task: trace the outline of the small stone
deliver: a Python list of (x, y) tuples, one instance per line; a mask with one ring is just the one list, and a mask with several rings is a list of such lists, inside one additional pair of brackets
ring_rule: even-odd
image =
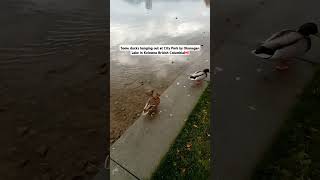
[(219, 72), (223, 71), (223, 68), (219, 67), (215, 67), (215, 70)]
[(32, 100), (29, 102), (33, 105), (37, 104), (38, 103), (34, 100)]
[(15, 155), (18, 151), (19, 150), (15, 147), (10, 147), (8, 150), (8, 155), (11, 156)]
[(121, 111), (125, 111), (125, 108), (123, 107), (122, 106)]
[(30, 129), (29, 127), (25, 126), (21, 127), (20, 126), (17, 130), (18, 134), (21, 136), (22, 136), (28, 133)]
[(253, 106), (248, 106), (249, 109), (253, 111), (256, 111), (256, 108)]
[(79, 160), (81, 161), (78, 161), (74, 163), (77, 169), (82, 170), (87, 166), (88, 162), (89, 161), (83, 160)]
[(93, 174), (97, 172), (98, 170), (96, 166), (92, 164), (88, 164), (86, 170), (87, 173), (89, 174)]
[(89, 134), (93, 134), (97, 133), (97, 130), (95, 129), (91, 129), (87, 130), (88, 135)]
[(31, 135), (31, 136), (36, 134), (37, 132), (34, 130), (30, 130), (29, 135)]
[(37, 150), (37, 153), (39, 153), (41, 157), (45, 157), (47, 155), (49, 148), (48, 146), (44, 145), (40, 146)]
[(96, 158), (98, 157), (94, 155), (89, 158), (90, 160), (89, 161), (94, 164), (99, 162), (98, 158)]
[(81, 180), (85, 178), (81, 175), (76, 175), (72, 177), (72, 180)]
[(178, 19), (178, 17), (177, 17), (174, 19)]
[(51, 179), (49, 174), (47, 172), (45, 175), (44, 173), (41, 177), (41, 180), (50, 180)]
[(173, 114), (171, 114), (168, 116), (173, 117)]
[(192, 95), (188, 94), (187, 96), (190, 97)]
[(4, 112), (8, 110), (8, 108), (6, 107), (0, 107), (0, 112)]
[(65, 180), (66, 178), (67, 177), (63, 174), (58, 175), (55, 179), (56, 180)]
[(64, 52), (67, 54), (71, 54), (73, 52), (70, 50), (65, 50)]
[(50, 171), (50, 167), (48, 163), (40, 163), (40, 167), (41, 171), (46, 172)]
[(180, 85), (180, 83), (178, 82), (175, 84)]
[(119, 169), (118, 168), (114, 168), (112, 171), (113, 176), (117, 171), (118, 173)]
[(184, 86), (182, 87), (186, 88), (186, 86)]
[(19, 167), (23, 168), (24, 167), (31, 162), (29, 161), (31, 160), (26, 159), (19, 162)]

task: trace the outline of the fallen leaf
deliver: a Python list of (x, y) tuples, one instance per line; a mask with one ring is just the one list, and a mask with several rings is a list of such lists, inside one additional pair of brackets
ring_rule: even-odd
[(257, 109), (253, 106), (248, 106), (249, 109), (253, 111), (255, 111)]
[(183, 173), (185, 173), (186, 169), (184, 168), (182, 168), (181, 171)]
[(257, 68), (256, 70), (257, 72), (261, 72), (263, 70), (261, 68)]
[(223, 68), (219, 67), (215, 67), (215, 70), (221, 72), (219, 71), (223, 71)]

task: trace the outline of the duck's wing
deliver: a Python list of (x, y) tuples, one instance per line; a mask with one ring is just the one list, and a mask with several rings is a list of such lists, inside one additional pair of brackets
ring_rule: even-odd
[[(154, 98), (150, 98), (147, 102), (144, 108), (144, 111), (148, 111), (152, 108), (156, 106), (158, 103), (158, 99)], [(160, 102), (160, 97), (159, 100)]]
[(282, 48), (276, 51), (274, 55), (271, 59), (285, 59), (297, 57), (304, 55), (309, 49), (310, 51), (311, 45), (311, 40), (309, 37), (305, 37), (305, 38), (298, 40), (297, 42), (290, 45)]
[(266, 42), (270, 41), (285, 35), (293, 31), (294, 30), (287, 29), (285, 29), (279, 32), (277, 32), (273, 34), (267, 39), (265, 41), (264, 40), (262, 44)]
[(203, 73), (203, 71), (197, 71), (189, 75), (191, 76), (195, 76), (201, 73)]
[(198, 71), (196, 72), (192, 74), (191, 74), (189, 78), (192, 80), (195, 80), (202, 76), (203, 76), (206, 74), (202, 71)]
[(277, 50), (284, 48), (293, 44), (294, 44), (305, 37), (301, 35), (301, 34), (293, 30), (283, 30), (274, 34), (266, 40), (258, 47), (254, 50), (252, 52), (255, 56), (266, 59), (269, 59), (273, 57)]
[(261, 46), (274, 50), (277, 50), (291, 45), (304, 38), (304, 36), (297, 32), (293, 30), (283, 30), (273, 35), (265, 41), (264, 42)]

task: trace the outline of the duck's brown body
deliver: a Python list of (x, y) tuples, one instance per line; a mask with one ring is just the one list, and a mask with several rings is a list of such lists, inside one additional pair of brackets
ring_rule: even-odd
[(143, 110), (143, 114), (145, 115), (147, 114), (151, 115), (155, 113), (157, 109), (159, 104), (160, 104), (160, 94), (156, 93), (155, 97), (153, 94), (154, 91), (152, 90), (148, 95), (150, 96)]

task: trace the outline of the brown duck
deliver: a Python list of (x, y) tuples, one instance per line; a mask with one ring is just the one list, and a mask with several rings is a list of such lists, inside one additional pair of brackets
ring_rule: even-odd
[(151, 115), (155, 114), (156, 111), (158, 106), (160, 103), (160, 94), (158, 93), (157, 92), (154, 96), (154, 90), (149, 91), (151, 92), (146, 93), (149, 97), (149, 98), (143, 110), (143, 115), (147, 115), (147, 114)]

